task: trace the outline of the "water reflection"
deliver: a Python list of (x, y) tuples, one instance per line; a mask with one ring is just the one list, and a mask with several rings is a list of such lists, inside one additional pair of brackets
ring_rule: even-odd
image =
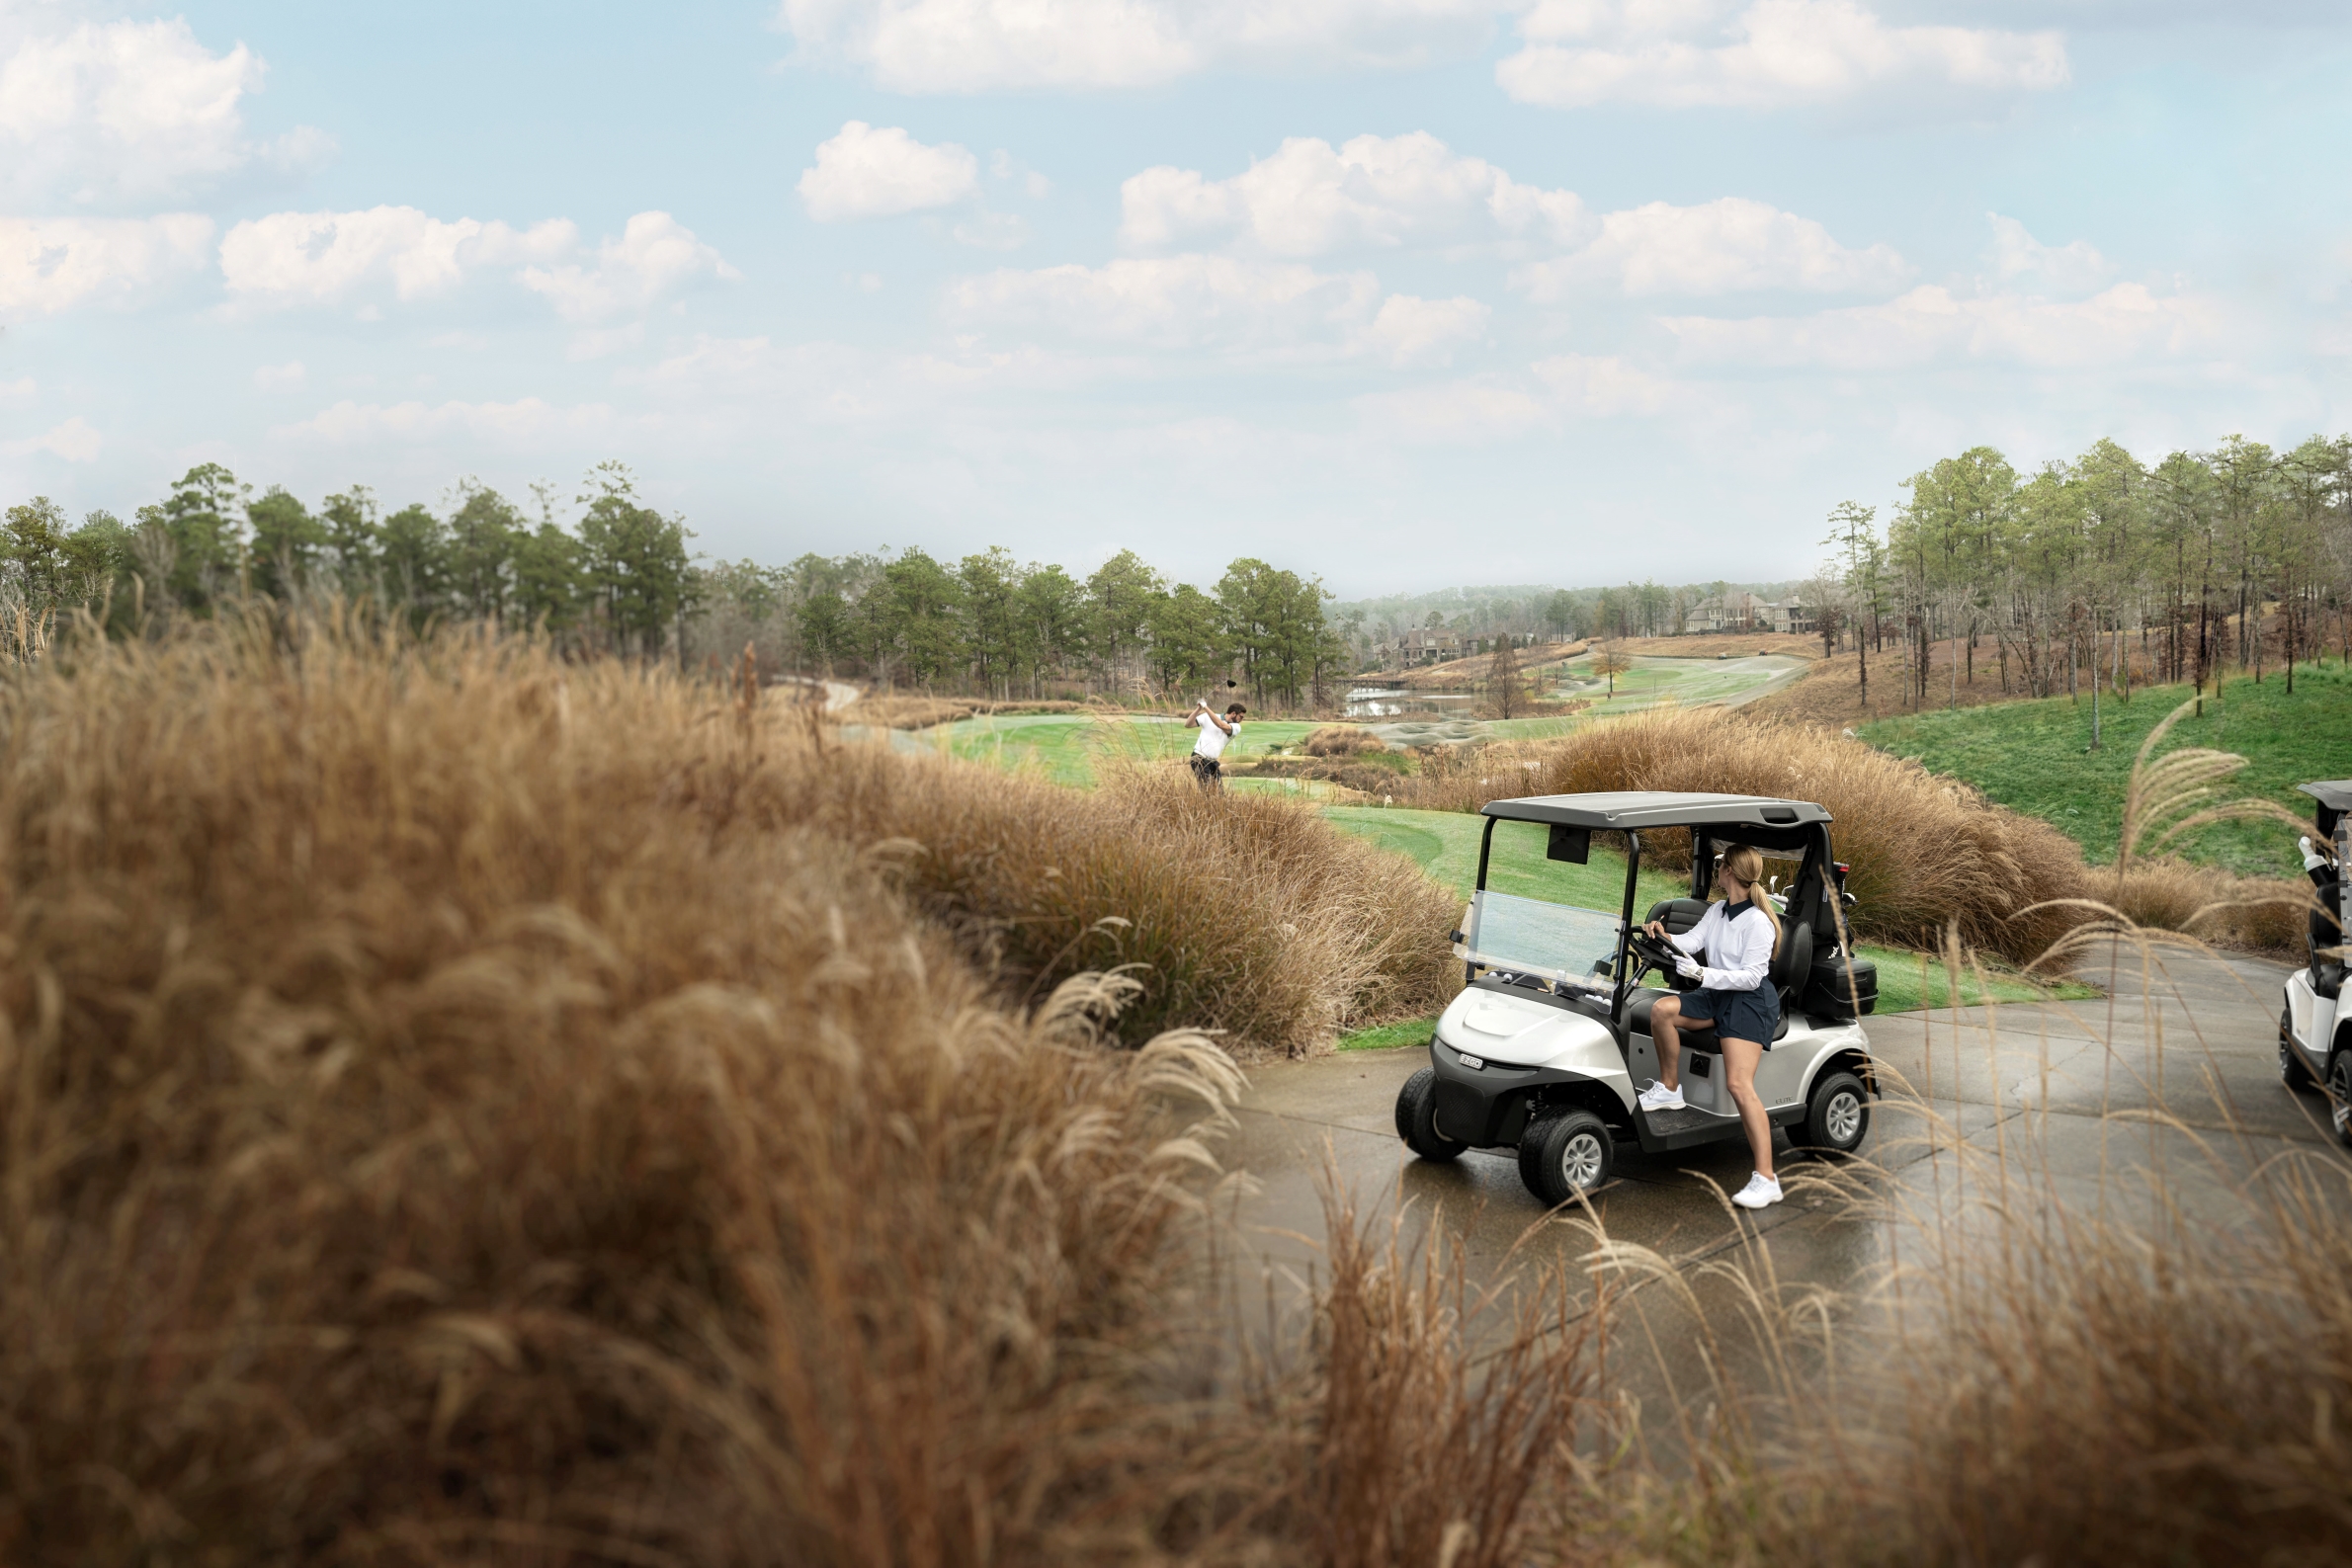
[(1478, 694), (1471, 692), (1436, 690), (1410, 690), (1386, 687), (1358, 687), (1347, 692), (1344, 712), (1349, 718), (1387, 718), (1413, 714), (1438, 714), (1460, 712), (1458, 704), (1477, 701)]

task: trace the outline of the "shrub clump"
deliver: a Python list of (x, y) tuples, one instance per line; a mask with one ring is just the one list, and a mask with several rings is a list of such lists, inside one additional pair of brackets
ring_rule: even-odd
[[(1494, 795), (1628, 790), (1687, 790), (1793, 797), (1819, 802), (1833, 814), (1835, 853), (1850, 865), (1856, 932), (1868, 939), (1933, 949), (1956, 922), (1963, 942), (2025, 962), (2044, 952), (2072, 920), (2057, 909), (2022, 915), (2030, 906), (2081, 895), (2083, 864), (2078, 846), (2047, 824), (1991, 804), (1975, 791), (1852, 740), (1792, 724), (1746, 721), (1713, 709), (1669, 709), (1587, 725), (1560, 741), (1488, 751), (1442, 772), (1426, 771), (1415, 804), (1473, 811)], [(1673, 833), (1647, 841), (1662, 865), (1688, 867), (1689, 837)]]

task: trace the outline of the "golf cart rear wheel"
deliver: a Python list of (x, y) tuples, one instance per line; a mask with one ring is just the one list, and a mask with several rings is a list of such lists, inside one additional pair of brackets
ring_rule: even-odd
[(2282, 1082), (2290, 1091), (2300, 1093), (2309, 1091), (2317, 1087), (2314, 1078), (2295, 1048), (2292, 1036), (2292, 1009), (2283, 1008), (2279, 1028), (2279, 1063)]
[(1526, 1188), (1549, 1209), (1604, 1187), (1613, 1173), (1614, 1143), (1607, 1125), (1595, 1114), (1579, 1110), (1543, 1115), (1528, 1125), (1518, 1146), (1520, 1171)]
[(2332, 1123), (2338, 1142), (2352, 1148), (2352, 1046), (2337, 1051), (2331, 1060), (2326, 1081)]
[(1399, 1136), (1417, 1157), (1434, 1162), (1447, 1162), (1457, 1159), (1467, 1146), (1447, 1138), (1437, 1129), (1434, 1120), (1437, 1083), (1434, 1069), (1424, 1067), (1412, 1074), (1400, 1090), (1395, 1107), (1395, 1125)]
[(1804, 1146), (1815, 1154), (1834, 1159), (1851, 1155), (1867, 1135), (1870, 1119), (1868, 1091), (1857, 1075), (1841, 1071), (1825, 1075), (1815, 1086), (1809, 1099), (1804, 1129)]

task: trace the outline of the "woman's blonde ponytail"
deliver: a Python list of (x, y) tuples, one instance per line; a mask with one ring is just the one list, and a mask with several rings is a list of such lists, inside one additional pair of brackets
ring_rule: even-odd
[(1783, 922), (1762, 884), (1763, 858), (1758, 850), (1749, 845), (1730, 845), (1722, 853), (1721, 864), (1729, 875), (1748, 889), (1750, 900), (1765, 916), (1773, 927), (1776, 949), (1783, 934)]

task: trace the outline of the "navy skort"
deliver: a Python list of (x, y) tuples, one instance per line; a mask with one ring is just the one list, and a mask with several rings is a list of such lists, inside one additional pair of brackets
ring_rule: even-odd
[(1735, 1038), (1755, 1041), (1769, 1051), (1779, 1023), (1779, 999), (1776, 991), (1765, 985), (1750, 991), (1702, 988), (1681, 994), (1680, 1016), (1691, 1023), (1714, 1021), (1717, 1039)]

